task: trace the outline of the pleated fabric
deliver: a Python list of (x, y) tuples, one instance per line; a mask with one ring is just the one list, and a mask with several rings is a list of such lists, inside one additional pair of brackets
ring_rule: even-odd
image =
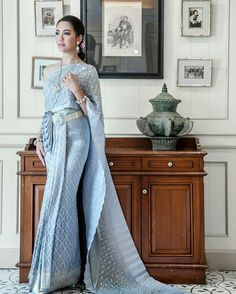
[[(75, 98), (70, 91), (64, 88), (58, 93), (53, 92), (53, 85), (58, 81), (58, 77), (67, 74), (72, 69), (88, 98), (86, 103), (89, 117), (84, 117), (61, 124), (54, 123), (47, 131), (51, 129), (49, 136), (44, 132), (44, 143), (46, 150), (47, 181), (45, 187), (44, 195), (29, 277), (29, 287), (30, 293), (49, 293), (55, 290), (75, 284), (79, 279), (81, 268), (79, 233), (80, 228), (76, 206), (76, 196), (82, 173), (83, 171), (83, 207), (86, 229), (86, 239), (87, 249), (85, 275), (84, 281), (91, 292), (99, 294), (107, 294), (172, 293), (182, 293), (177, 288), (171, 287), (157, 281), (150, 277), (138, 253), (131, 236), (122, 211), (119, 202), (107, 162), (104, 148), (105, 144), (104, 125), (99, 82), (97, 72), (93, 66), (85, 64), (77, 64), (76, 68), (68, 66), (62, 68), (62, 73), (56, 71), (51, 74), (45, 84), (44, 89), (46, 112), (54, 113), (59, 111), (66, 113), (78, 110), (80, 106), (75, 102)], [(42, 125), (43, 130), (47, 119), (43, 118)]]

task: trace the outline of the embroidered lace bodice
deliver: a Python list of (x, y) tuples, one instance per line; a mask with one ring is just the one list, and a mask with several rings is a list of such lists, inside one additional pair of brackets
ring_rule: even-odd
[(64, 76), (70, 73), (74, 74), (79, 83), (81, 88), (87, 96), (91, 96), (92, 92), (96, 92), (97, 82), (94, 78), (95, 75), (97, 75), (96, 70), (92, 65), (87, 64), (83, 64), (77, 63), (79, 64), (74, 64), (63, 66), (62, 68), (50, 73), (44, 85), (44, 89), (45, 109), (46, 112), (49, 111), (55, 112), (66, 108), (70, 108), (78, 110), (80, 107), (78, 103), (74, 100), (76, 99), (72, 92), (68, 89), (61, 83), (61, 89), (58, 91), (55, 90), (55, 86), (59, 84), (59, 80), (62, 80)]

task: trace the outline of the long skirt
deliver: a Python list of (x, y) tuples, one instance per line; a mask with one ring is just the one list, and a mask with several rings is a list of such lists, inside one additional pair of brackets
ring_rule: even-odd
[(88, 120), (85, 116), (78, 119), (72, 120), (61, 125), (53, 124), (53, 148), (51, 153), (46, 153), (47, 180), (46, 182), (43, 200), (34, 248), (31, 269), (29, 275), (29, 292), (35, 293), (48, 292), (77, 282), (80, 276), (81, 268), (78, 216), (77, 209), (77, 193), (82, 172), (88, 155), (90, 140), (90, 129)]

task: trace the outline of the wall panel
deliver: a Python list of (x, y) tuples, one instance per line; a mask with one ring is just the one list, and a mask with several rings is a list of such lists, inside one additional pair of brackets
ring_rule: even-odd
[(209, 173), (205, 179), (205, 217), (206, 239), (206, 249), (211, 251), (218, 250), (235, 250), (236, 238), (236, 219), (235, 208), (236, 206), (235, 189), (236, 159), (236, 147), (225, 149), (219, 147), (215, 148), (207, 148), (208, 153), (206, 160), (206, 171)]
[(4, 118), (3, 117), (3, 3), (4, 2), (0, 1), (0, 119)]
[(4, 161), (0, 160), (0, 236), (2, 233), (2, 224), (3, 208), (3, 162)]

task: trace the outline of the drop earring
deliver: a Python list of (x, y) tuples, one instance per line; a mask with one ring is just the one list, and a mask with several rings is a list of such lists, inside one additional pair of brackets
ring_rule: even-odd
[(76, 50), (79, 54), (80, 51), (80, 47), (79, 44), (81, 43), (77, 43)]

